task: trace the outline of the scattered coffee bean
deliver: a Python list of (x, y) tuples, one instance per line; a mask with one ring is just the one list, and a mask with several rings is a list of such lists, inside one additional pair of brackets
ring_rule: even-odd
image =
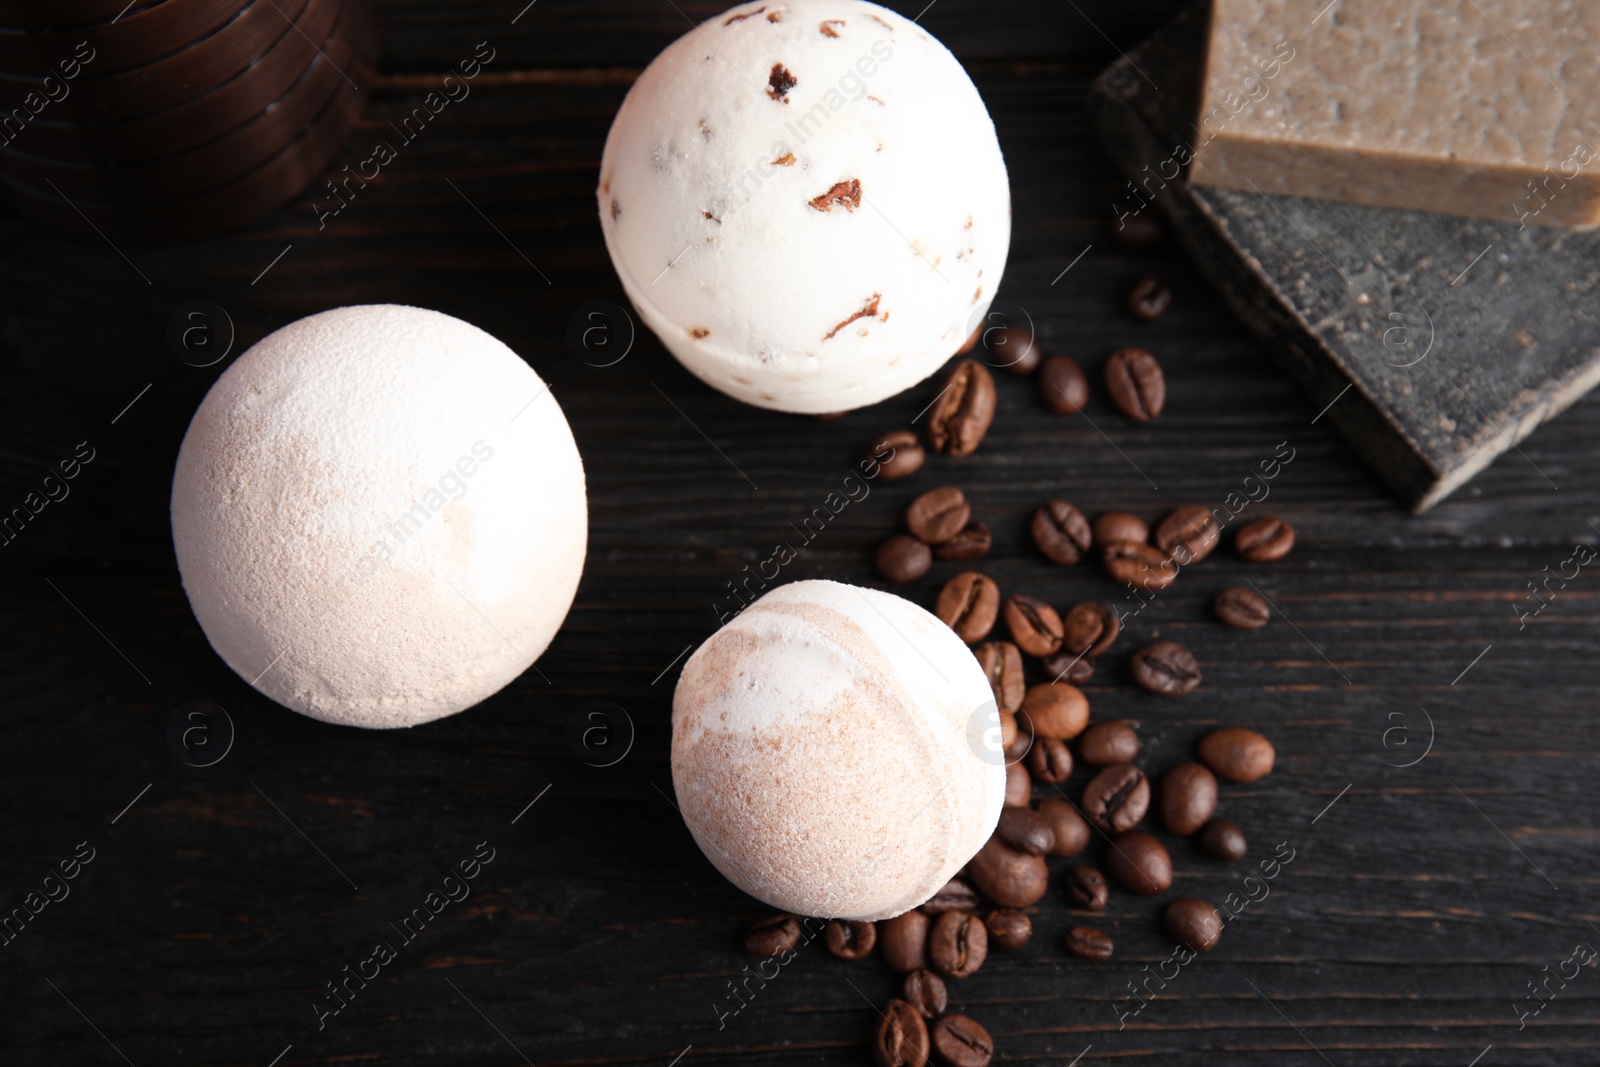
[(1067, 651), (1096, 658), (1110, 648), (1120, 631), (1120, 620), (1114, 607), (1106, 601), (1090, 601), (1074, 605), (1063, 621), (1063, 634), (1062, 647)]
[(1062, 620), (1049, 604), (1037, 598), (1023, 594), (1014, 594), (1006, 600), (1004, 608), (1005, 619), (1015, 644), (1024, 653), (1041, 657), (1053, 654), (1061, 647), (1063, 630)]
[(1026, 690), (1023, 707), (1036, 738), (1053, 738), (1069, 740), (1081, 733), (1088, 721), (1089, 709), (1087, 700), (1076, 687), (1066, 683), (1048, 682), (1035, 685)]
[(1103, 549), (1102, 559), (1106, 570), (1115, 581), (1146, 591), (1158, 591), (1169, 587), (1175, 579), (1178, 568), (1166, 554), (1156, 547), (1141, 542), (1113, 542)]
[(1077, 740), (1078, 754), (1083, 761), (1093, 766), (1108, 767), (1119, 764), (1130, 764), (1137, 756), (1140, 749), (1140, 740), (1137, 732), (1130, 724), (1120, 721), (1108, 721), (1090, 724)]
[(950, 1013), (935, 1020), (931, 1027), (930, 1038), (935, 1061), (944, 1067), (988, 1067), (993, 1057), (993, 1042), (987, 1031), (979, 1024), (965, 1015)]
[(1069, 929), (1065, 936), (1065, 945), (1069, 953), (1082, 959), (1094, 961), (1105, 961), (1113, 955), (1114, 945), (1110, 936), (1101, 931), (1089, 927), (1076, 926)]
[(1210, 820), (1216, 808), (1218, 787), (1215, 777), (1208, 769), (1198, 763), (1186, 762), (1178, 765), (1164, 775), (1161, 782), (1160, 797), (1162, 820), (1169, 832), (1178, 836), (1186, 836), (1196, 833)]
[(933, 896), (919, 907), (924, 913), (935, 916), (952, 911), (970, 912), (976, 910), (980, 902), (977, 894), (970, 884), (959, 877), (952, 879)]
[(1131, 346), (1118, 349), (1112, 353), (1105, 370), (1106, 385), (1114, 403), (1125, 416), (1144, 423), (1160, 415), (1165, 402), (1165, 384), (1163, 372), (1155, 357), (1146, 349)]
[(934, 403), (928, 422), (928, 441), (935, 451), (952, 456), (964, 456), (974, 452), (991, 425), (995, 411), (996, 392), (992, 375), (982, 364), (969, 359), (959, 363), (948, 378), (945, 389)]
[(940, 544), (934, 548), (934, 553), (939, 559), (954, 561), (968, 561), (981, 558), (989, 552), (992, 544), (992, 535), (987, 525), (981, 522), (971, 522), (951, 539)]
[(1204, 901), (1192, 898), (1176, 898), (1168, 903), (1163, 913), (1166, 929), (1173, 938), (1196, 952), (1207, 952), (1218, 943), (1222, 929), (1221, 916), (1214, 907)]
[(897, 998), (888, 1001), (875, 1032), (872, 1048), (876, 1067), (926, 1067), (931, 1046), (927, 1024), (917, 1009), (906, 1001)]
[(874, 567), (885, 580), (894, 583), (906, 583), (921, 579), (931, 569), (932, 553), (927, 544), (910, 535), (898, 534), (881, 544), (874, 554)]
[(1187, 505), (1170, 512), (1157, 527), (1154, 537), (1156, 546), (1169, 555), (1181, 567), (1198, 562), (1210, 554), (1220, 541), (1221, 528), (1214, 514), (1203, 506)]
[(874, 922), (832, 919), (825, 928), (825, 942), (830, 953), (839, 958), (849, 960), (863, 959), (871, 953), (876, 943), (876, 930)]
[(1077, 363), (1069, 357), (1061, 355), (1047, 357), (1042, 363), (1037, 380), (1037, 387), (1041, 401), (1047, 410), (1059, 414), (1076, 414), (1087, 404), (1089, 393), (1087, 378)]
[(1192, 691), (1200, 684), (1201, 674), (1196, 660), (1188, 650), (1175, 642), (1163, 640), (1149, 645), (1135, 653), (1131, 662), (1132, 677), (1137, 685), (1148, 692), (1169, 697), (1182, 696)]
[(1050, 822), (1056, 843), (1050, 854), (1059, 857), (1071, 857), (1082, 853), (1089, 844), (1092, 832), (1088, 823), (1071, 803), (1061, 797), (1050, 797), (1040, 801), (1037, 811)]
[(1074, 763), (1071, 751), (1066, 742), (1053, 738), (1041, 738), (1036, 740), (1027, 757), (1027, 763), (1032, 777), (1048, 785), (1061, 785), (1071, 777)]
[(998, 712), (1001, 729), (1001, 745), (1003, 750), (1009, 748), (1015, 743), (1019, 730), (1015, 713)]
[(1008, 806), (1026, 806), (1031, 802), (1032, 786), (1029, 774), (1020, 762), (1013, 762), (1006, 766), (1006, 788), (1004, 804)]
[(924, 1018), (931, 1019), (943, 1013), (947, 1007), (948, 999), (947, 988), (942, 978), (932, 971), (923, 969), (906, 974), (903, 984), (903, 996)]
[(1150, 834), (1135, 830), (1123, 833), (1114, 838), (1104, 856), (1104, 862), (1109, 872), (1125, 888), (1137, 895), (1150, 895), (1164, 891), (1170, 886), (1172, 879), (1172, 867), (1170, 855), (1162, 844)]
[(1004, 753), (1004, 757), (1007, 763), (1015, 763), (1023, 759), (1029, 752), (1034, 742), (1031, 725), (1026, 716), (1018, 714), (1012, 716), (1015, 722), (1016, 730), (1015, 740), (1006, 746)]
[(918, 437), (911, 430), (894, 430), (874, 439), (868, 446), (866, 460), (879, 465), (879, 476), (886, 481), (894, 481), (917, 472), (924, 465), (926, 453)]
[(988, 635), (995, 623), (999, 607), (999, 590), (993, 580), (978, 572), (968, 571), (957, 575), (948, 581), (939, 594), (934, 613), (967, 644), (975, 644)]
[(982, 341), (990, 356), (989, 365), (1018, 377), (1023, 377), (1033, 373), (1039, 366), (1041, 361), (1040, 348), (1031, 330), (1025, 327), (1007, 326), (982, 332)]
[(1127, 306), (1130, 313), (1137, 319), (1148, 322), (1157, 320), (1166, 313), (1170, 306), (1172, 297), (1171, 288), (1167, 281), (1157, 276), (1151, 275), (1138, 279), (1130, 289), (1127, 299)]
[(947, 912), (935, 921), (929, 936), (929, 957), (934, 969), (946, 978), (965, 978), (976, 972), (986, 959), (988, 944), (987, 927), (975, 913)]
[(1201, 849), (1209, 856), (1229, 862), (1236, 862), (1247, 854), (1247, 841), (1240, 828), (1230, 820), (1222, 819), (1213, 819), (1202, 828), (1198, 838)]
[(1025, 912), (1009, 909), (1001, 909), (990, 913), (985, 919), (991, 948), (1008, 952), (1017, 951), (1024, 947), (1031, 938), (1032, 929), (1031, 920)]
[(1211, 732), (1200, 741), (1198, 751), (1201, 761), (1221, 778), (1238, 783), (1248, 783), (1256, 781), (1270, 773), (1275, 763), (1275, 749), (1264, 736), (1251, 730), (1239, 727), (1224, 727)]
[(1284, 558), (1294, 546), (1295, 535), (1293, 527), (1286, 521), (1276, 517), (1268, 516), (1251, 521), (1239, 529), (1235, 537), (1235, 549), (1241, 557), (1250, 562), (1271, 562)]
[(1062, 566), (1069, 566), (1077, 563), (1092, 545), (1092, 532), (1087, 520), (1075, 506), (1065, 500), (1052, 500), (1034, 513), (1031, 525), (1032, 536), (1039, 550), (1052, 562)]
[(1081, 865), (1069, 868), (1065, 880), (1065, 886), (1068, 898), (1076, 908), (1092, 911), (1100, 911), (1106, 907), (1109, 897), (1109, 888), (1104, 876), (1099, 870), (1091, 866)]
[(1257, 629), (1266, 625), (1270, 617), (1270, 605), (1261, 597), (1251, 590), (1240, 587), (1228, 587), (1219, 593), (1213, 603), (1213, 609), (1219, 620), (1231, 627), (1242, 629)]
[(1048, 869), (1043, 858), (1014, 850), (997, 837), (991, 837), (970, 863), (968, 876), (978, 891), (1002, 907), (1024, 908), (1037, 902), (1048, 889)]
[(1103, 548), (1107, 545), (1121, 541), (1131, 541), (1137, 543), (1148, 542), (1149, 530), (1147, 524), (1137, 516), (1127, 512), (1106, 512), (1097, 517), (1092, 524), (1093, 541), (1096, 546)]
[(1002, 712), (1014, 713), (1020, 708), (1025, 692), (1024, 672), (1020, 652), (1011, 642), (988, 642), (976, 647), (974, 653), (989, 682), (996, 704)]
[(1107, 833), (1127, 831), (1138, 825), (1148, 811), (1150, 796), (1149, 781), (1140, 769), (1129, 763), (1103, 768), (1085, 787), (1082, 802), (1083, 813), (1089, 820)]
[(1130, 249), (1147, 250), (1160, 244), (1165, 234), (1158, 220), (1141, 210), (1138, 214), (1120, 216), (1110, 228), (1112, 240), (1117, 244)]
[(928, 491), (915, 498), (908, 507), (905, 517), (906, 526), (913, 536), (929, 545), (938, 545), (953, 538), (965, 528), (971, 516), (971, 508), (962, 491), (953, 486), (943, 486)]
[(1052, 681), (1063, 681), (1076, 685), (1082, 685), (1093, 677), (1095, 666), (1094, 660), (1083, 654), (1076, 654), (1063, 651), (1043, 660), (1043, 666)]
[(1031, 807), (1007, 806), (1002, 809), (995, 832), (1009, 847), (1031, 855), (1042, 856), (1051, 852), (1055, 844), (1054, 832), (1050, 821)]
[(802, 934), (799, 924), (794, 916), (785, 914), (775, 914), (759, 920), (751, 925), (744, 936), (744, 947), (750, 955), (763, 958), (769, 958), (793, 950), (799, 945)]
[(897, 973), (905, 974), (927, 967), (927, 946), (930, 918), (925, 912), (914, 909), (893, 918), (880, 921), (877, 925), (877, 938), (882, 957), (889, 968)]

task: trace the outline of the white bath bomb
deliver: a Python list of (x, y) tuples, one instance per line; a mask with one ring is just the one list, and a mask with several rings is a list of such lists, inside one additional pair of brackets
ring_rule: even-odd
[(862, 0), (768, 0), (740, 5), (685, 34), (654, 60), (630, 89), (604, 147), (598, 196), (604, 238), (625, 290), (644, 321), (686, 367), (715, 388), (750, 404), (792, 412), (837, 412), (878, 402), (928, 377), (958, 349), (999, 286), (1008, 253), (1011, 219), (1007, 174), (990, 116), (959, 61), (914, 22)]
[(675, 692), (671, 757), (674, 787), (685, 822), (707, 858), (738, 887), (774, 907), (806, 916), (874, 920), (901, 914), (933, 896), (981, 847), (993, 832), (1003, 804), (1006, 777), (992, 692), (974, 656), (953, 632), (930, 613), (893, 594), (815, 579), (772, 589), (708, 639), (687, 661)]
[(495, 693), (525, 670), (547, 648), (572, 602), (584, 562), (587, 522), (584, 472), (571, 431), (548, 387), (514, 352), (481, 329), (436, 311), (389, 305), (348, 307), (316, 314), (278, 330), (245, 352), (214, 384), (193, 417), (178, 456), (170, 508), (181, 579), (197, 619), (217, 654), (265, 696), (316, 719), (373, 728), (410, 726), (453, 714)]

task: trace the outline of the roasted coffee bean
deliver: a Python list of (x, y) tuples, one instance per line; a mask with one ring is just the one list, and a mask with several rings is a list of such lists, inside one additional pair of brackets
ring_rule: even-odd
[(1162, 820), (1168, 831), (1175, 835), (1186, 836), (1196, 833), (1210, 820), (1216, 808), (1218, 787), (1215, 777), (1208, 769), (1198, 763), (1186, 762), (1175, 767), (1163, 776), (1160, 791), (1160, 803)]
[(930, 918), (926, 913), (914, 909), (897, 916), (877, 923), (877, 940), (884, 963), (894, 972), (904, 974), (927, 967), (927, 946)]
[(1144, 348), (1132, 346), (1119, 349), (1112, 353), (1105, 370), (1106, 385), (1116, 407), (1126, 416), (1140, 422), (1145, 422), (1160, 416), (1165, 400), (1165, 384), (1163, 371), (1152, 354)]
[(1227, 727), (1215, 730), (1204, 737), (1199, 744), (1198, 751), (1201, 761), (1221, 778), (1238, 783), (1254, 782), (1270, 773), (1275, 763), (1275, 749), (1264, 736), (1251, 730), (1239, 727)]
[(1045, 359), (1040, 368), (1037, 380), (1037, 387), (1041, 401), (1047, 410), (1059, 414), (1069, 415), (1078, 413), (1088, 402), (1089, 388), (1086, 376), (1078, 364), (1068, 356), (1054, 355)]
[(989, 528), (982, 522), (971, 522), (952, 538), (935, 547), (934, 553), (939, 559), (954, 561), (968, 561), (981, 558), (989, 552), (992, 544), (992, 536)]
[(1069, 779), (1073, 770), (1073, 757), (1070, 749), (1064, 741), (1053, 738), (1041, 738), (1036, 740), (1027, 757), (1027, 763), (1032, 777), (1048, 785), (1061, 785)]
[(875, 1034), (872, 1048), (876, 1067), (927, 1067), (931, 1043), (927, 1025), (918, 1010), (912, 1004), (897, 998), (889, 1001), (881, 1015)]
[(828, 924), (825, 930), (825, 941), (828, 949), (834, 956), (848, 960), (861, 960), (871, 953), (876, 943), (876, 928), (873, 922), (833, 919)]
[(1023, 594), (1014, 594), (1005, 601), (1004, 616), (1013, 641), (1022, 652), (1041, 657), (1053, 654), (1062, 646), (1063, 621), (1049, 604), (1037, 598)]
[(1020, 653), (1016, 646), (1008, 642), (988, 642), (976, 647), (974, 653), (989, 682), (996, 704), (1001, 711), (1014, 713), (1020, 708), (1025, 692), (1024, 671)]
[(1052, 681), (1063, 681), (1075, 685), (1081, 685), (1094, 677), (1095, 661), (1085, 654), (1076, 654), (1063, 651), (1043, 660), (1043, 666)]
[(1103, 549), (1102, 558), (1108, 574), (1116, 581), (1144, 591), (1157, 591), (1170, 587), (1179, 569), (1166, 554), (1156, 547), (1139, 542), (1112, 542)]
[(1015, 714), (1007, 712), (999, 712), (998, 716), (1000, 720), (1001, 734), (1001, 744), (1002, 750), (1010, 748), (1015, 742), (1019, 729)]
[(1069, 929), (1065, 937), (1065, 946), (1070, 953), (1080, 958), (1095, 961), (1105, 961), (1113, 955), (1114, 945), (1110, 936), (1101, 931), (1086, 927), (1076, 926)]
[(1037, 902), (1048, 889), (1048, 869), (1043, 858), (1012, 849), (997, 836), (991, 838), (971, 861), (968, 876), (978, 891), (1002, 907), (1024, 908)]
[(1101, 911), (1106, 907), (1109, 897), (1109, 888), (1104, 876), (1098, 869), (1091, 866), (1081, 865), (1069, 868), (1065, 880), (1066, 893), (1073, 906), (1080, 909), (1092, 911)]
[(1077, 740), (1078, 754), (1083, 761), (1093, 766), (1104, 767), (1131, 763), (1136, 757), (1140, 749), (1140, 741), (1136, 730), (1126, 722), (1116, 721), (1093, 723), (1087, 727)]
[(744, 936), (744, 947), (750, 955), (763, 958), (769, 958), (793, 950), (799, 945), (802, 934), (798, 921), (794, 916), (786, 914), (775, 914), (757, 921), (750, 926)]
[(1166, 890), (1172, 882), (1172, 861), (1165, 847), (1150, 834), (1135, 830), (1123, 833), (1112, 839), (1103, 859), (1109, 872), (1125, 888), (1137, 895), (1152, 895)]
[(1235, 537), (1235, 549), (1241, 557), (1250, 562), (1269, 562), (1279, 560), (1286, 556), (1293, 547), (1295, 538), (1293, 527), (1287, 521), (1269, 515), (1252, 521), (1239, 528)]
[(1149, 530), (1147, 524), (1137, 516), (1127, 512), (1106, 512), (1095, 518), (1092, 525), (1093, 540), (1095, 545), (1102, 548), (1109, 544), (1122, 541), (1131, 541), (1137, 543), (1148, 542)]
[(1053, 500), (1034, 512), (1031, 524), (1032, 536), (1039, 550), (1052, 562), (1063, 567), (1077, 563), (1092, 545), (1092, 532), (1087, 520), (1075, 506), (1065, 500)]
[(1209, 856), (1229, 862), (1236, 862), (1247, 854), (1247, 841), (1240, 828), (1230, 820), (1222, 819), (1213, 819), (1201, 829), (1198, 840), (1201, 849)]
[(1015, 723), (1015, 739), (1004, 748), (1004, 759), (1008, 764), (1015, 763), (1023, 759), (1031, 749), (1034, 742), (1031, 725), (1025, 715), (1017, 714), (1012, 717)]
[(1050, 797), (1040, 801), (1037, 811), (1051, 824), (1054, 835), (1055, 844), (1050, 854), (1057, 857), (1069, 857), (1078, 855), (1088, 846), (1092, 832), (1088, 823), (1071, 803), (1061, 797)]
[(906, 975), (903, 984), (904, 999), (914, 1007), (925, 1019), (932, 1019), (945, 1011), (948, 1001), (947, 989), (942, 977), (930, 970), (917, 970)]
[(1031, 778), (1021, 762), (1013, 762), (1006, 765), (1006, 787), (1004, 805), (1026, 807), (1031, 802), (1032, 788)]
[(1176, 898), (1166, 905), (1163, 914), (1166, 929), (1173, 938), (1196, 952), (1206, 952), (1218, 943), (1222, 929), (1222, 918), (1214, 907), (1204, 901), (1192, 898)]
[(971, 516), (971, 508), (963, 492), (958, 487), (942, 486), (928, 491), (916, 497), (908, 507), (905, 516), (906, 527), (913, 536), (929, 545), (939, 545), (953, 538), (965, 528)]
[(1025, 912), (1008, 909), (992, 911), (986, 918), (985, 922), (988, 932), (990, 948), (1008, 952), (1021, 950), (1031, 938), (1032, 929), (1031, 920)]
[(1018, 851), (1041, 857), (1051, 852), (1055, 844), (1054, 831), (1048, 819), (1030, 807), (1008, 806), (1002, 809), (995, 833), (1009, 846)]
[(935, 606), (935, 614), (969, 646), (983, 640), (993, 628), (998, 612), (1000, 600), (998, 588), (992, 579), (978, 572), (967, 570), (949, 580), (941, 590)]
[(1082, 799), (1083, 813), (1090, 821), (1108, 833), (1130, 830), (1143, 819), (1149, 807), (1150, 793), (1148, 780), (1140, 769), (1129, 763), (1103, 768), (1086, 786)]
[(959, 363), (948, 378), (945, 389), (934, 403), (928, 419), (928, 441), (935, 451), (952, 456), (964, 456), (974, 452), (991, 425), (995, 411), (996, 392), (992, 375), (981, 363), (968, 359)]
[(922, 578), (931, 569), (932, 553), (927, 544), (910, 535), (900, 534), (887, 539), (874, 553), (874, 567), (885, 580), (894, 583), (906, 583)]
[(1031, 330), (1025, 327), (1008, 326), (994, 329), (982, 330), (982, 341), (989, 354), (989, 366), (1022, 378), (1034, 372), (1041, 362), (1040, 348)]
[(1069, 740), (1081, 733), (1088, 721), (1089, 709), (1087, 700), (1076, 687), (1066, 683), (1048, 682), (1032, 686), (1026, 691), (1023, 707), (1036, 738), (1051, 738)]
[(1110, 227), (1112, 240), (1119, 245), (1130, 249), (1145, 250), (1155, 247), (1163, 241), (1164, 233), (1161, 223), (1152, 215), (1141, 210), (1137, 213), (1120, 215)]
[(977, 894), (970, 884), (961, 878), (953, 878), (932, 897), (921, 905), (920, 909), (927, 914), (935, 916), (952, 911), (970, 912), (976, 910), (980, 902)]
[(1193, 655), (1182, 646), (1163, 639), (1141, 649), (1132, 657), (1131, 670), (1135, 683), (1148, 692), (1173, 697), (1186, 695), (1201, 683), (1201, 673)]
[(949, 1013), (934, 1021), (929, 1033), (935, 1061), (943, 1067), (988, 1067), (993, 1057), (993, 1042), (987, 1031), (979, 1024), (965, 1015)]
[(929, 937), (929, 957), (934, 969), (947, 978), (967, 978), (979, 969), (987, 957), (988, 941), (987, 929), (982, 919), (972, 913), (946, 912), (935, 921)]
[(1215, 516), (1210, 510), (1198, 505), (1187, 505), (1170, 512), (1157, 527), (1154, 537), (1156, 546), (1166, 553), (1181, 567), (1198, 562), (1210, 554), (1220, 541), (1221, 528)]
[(1257, 629), (1266, 625), (1270, 617), (1270, 605), (1261, 597), (1251, 590), (1240, 587), (1228, 587), (1219, 593), (1213, 603), (1213, 609), (1219, 620), (1231, 627), (1242, 629)]
[(1167, 281), (1157, 276), (1150, 275), (1138, 279), (1130, 289), (1127, 299), (1128, 311), (1137, 319), (1148, 322), (1154, 321), (1164, 315), (1170, 307), (1172, 297), (1171, 288)]
[(894, 430), (880, 436), (869, 443), (866, 458), (867, 464), (878, 464), (878, 476), (887, 481), (893, 481), (910, 475), (921, 469), (925, 461), (926, 453), (919, 439), (912, 430)]
[(1068, 652), (1096, 657), (1108, 650), (1120, 632), (1120, 620), (1114, 607), (1105, 601), (1090, 601), (1074, 605), (1063, 621), (1063, 633), (1062, 646)]

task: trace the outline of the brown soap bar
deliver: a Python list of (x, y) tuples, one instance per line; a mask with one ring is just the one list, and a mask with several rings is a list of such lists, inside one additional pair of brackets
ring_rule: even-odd
[(1600, 4), (1583, 0), (1214, 0), (1191, 180), (1197, 184), (1581, 229), (1600, 223)]

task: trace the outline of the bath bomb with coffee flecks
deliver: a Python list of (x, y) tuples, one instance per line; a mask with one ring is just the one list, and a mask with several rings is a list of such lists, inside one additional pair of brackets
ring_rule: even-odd
[(695, 840), (712, 863), (737, 886), (773, 907), (805, 916), (873, 920), (899, 915), (927, 900), (965, 865), (993, 833), (1003, 804), (1006, 778), (994, 697), (978, 661), (949, 628), (925, 610), (891, 593), (810, 579), (772, 589), (715, 633), (687, 660), (674, 695), (671, 762), (678, 805)]
[(269, 698), (315, 719), (370, 728), (412, 726), (457, 712), (490, 696), (522, 673), (549, 645), (573, 600), (584, 560), (588, 528), (582, 462), (564, 414), (542, 379), (506, 345), (466, 322), (434, 311), (385, 304), (334, 309), (292, 323), (255, 344), (219, 377), (195, 413), (179, 452), (171, 499), (172, 532), (182, 581), (196, 617), (213, 648), (240, 676)]
[(643, 320), (687, 368), (715, 388), (756, 406), (801, 413), (834, 413), (878, 402), (927, 378), (964, 344), (999, 286), (1009, 248), (1011, 217), (1008, 177), (992, 121), (972, 81), (948, 50), (913, 21), (864, 0), (766, 0), (741, 5), (696, 27), (659, 54), (631, 88), (612, 126), (604, 151), (597, 195), (605, 241), (624, 288)]

